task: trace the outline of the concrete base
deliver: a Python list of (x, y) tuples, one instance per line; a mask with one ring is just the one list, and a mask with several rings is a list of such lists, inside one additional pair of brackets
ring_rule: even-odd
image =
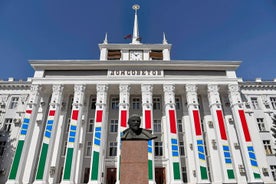
[(148, 145), (148, 141), (144, 140), (138, 140), (140, 141), (133, 140), (130, 140), (126, 141), (122, 141), (121, 157), (120, 172), (120, 184), (148, 184), (148, 151), (147, 149)]

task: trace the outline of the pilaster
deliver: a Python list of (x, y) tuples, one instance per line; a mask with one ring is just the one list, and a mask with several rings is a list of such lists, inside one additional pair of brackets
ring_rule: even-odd
[(102, 183), (102, 175), (104, 168), (103, 164), (105, 156), (105, 151), (104, 151), (106, 144), (106, 138), (107, 140), (106, 134), (107, 122), (106, 118), (107, 104), (107, 96), (108, 86), (105, 84), (98, 84), (97, 87), (97, 100), (95, 114), (95, 121), (92, 150), (91, 159), (90, 176), (89, 180), (89, 184), (98, 184)]
[(177, 124), (176, 120), (177, 120), (176, 116), (175, 101), (175, 94), (174, 89), (175, 91), (175, 86), (171, 84), (165, 84), (163, 85), (164, 97), (165, 107), (166, 121), (167, 127), (168, 127), (165, 133), (167, 138), (166, 142), (167, 142), (168, 151), (169, 171), (170, 172), (169, 176), (169, 180), (171, 184), (181, 184), (183, 183), (182, 178), (180, 160), (179, 146)]
[[(141, 87), (142, 94), (142, 98), (143, 118), (143, 128), (147, 129), (152, 131), (153, 127), (153, 111), (152, 94), (153, 86), (150, 84), (142, 84)], [(155, 179), (154, 154), (153, 149), (154, 151), (154, 140), (149, 140), (148, 143), (148, 172), (149, 184), (155, 184)]]
[(31, 140), (33, 137), (33, 130), (36, 123), (36, 119), (39, 106), (39, 104), (41, 97), (40, 95), (41, 91), (41, 86), (39, 85), (32, 85), (30, 89), (30, 97), (26, 108), (24, 117), (19, 135), (18, 142), (15, 153), (14, 158), (9, 175), (9, 178), (7, 182), (8, 184), (17, 183), (22, 183), (23, 175), (25, 168), (28, 169), (33, 169), (31, 168), (27, 168), (26, 165), (30, 163), (26, 163), (30, 147)]
[(75, 176), (78, 171), (76, 166), (79, 146), (79, 141), (81, 124), (81, 118), (84, 101), (85, 93), (86, 86), (83, 84), (75, 84), (74, 89), (74, 97), (72, 107), (71, 118), (68, 136), (66, 154), (64, 164), (63, 177), (61, 183), (64, 184), (75, 183)]
[(239, 169), (245, 169), (247, 177), (247, 182), (251, 183), (262, 182), (260, 172), (258, 167), (258, 163), (256, 157), (255, 152), (251, 138), (251, 135), (249, 131), (248, 125), (243, 107), (242, 101), (240, 96), (238, 84), (229, 84), (228, 87), (229, 93), (229, 97), (231, 108), (235, 123), (236, 130), (240, 145), (241, 152), (244, 164), (244, 166), (241, 165)]
[[(221, 103), (219, 93), (219, 87), (216, 85), (210, 84), (212, 85), (208, 85), (208, 95), (209, 105), (212, 116), (213, 122), (213, 126), (215, 130), (216, 138), (216, 140), (212, 140), (213, 148), (214, 148), (218, 149), (219, 155), (219, 163), (222, 176), (222, 181), (217, 180), (218, 178), (213, 179), (219, 181), (217, 182), (228, 183), (235, 183), (236, 179), (233, 166), (233, 162), (231, 148), (228, 141), (228, 134), (226, 129), (224, 117), (223, 112), (221, 107)], [(213, 162), (218, 162), (217, 160)], [(213, 164), (214, 166), (218, 164)]]
[(204, 141), (200, 115), (198, 104), (197, 90), (197, 86), (193, 84), (187, 84), (186, 87), (186, 95), (188, 110), (189, 115), (191, 124), (192, 135), (193, 139), (193, 143), (191, 146), (193, 149), (195, 162), (196, 166), (196, 170), (194, 171), (193, 172), (197, 179), (197, 183), (204, 183), (209, 182), (208, 176), (207, 165), (207, 160), (206, 153), (204, 144), (205, 145)]
[(120, 182), (120, 169), (121, 151), (121, 137), (122, 133), (126, 128), (127, 130), (127, 123), (129, 115), (129, 108), (130, 88), (128, 84), (120, 84), (119, 88), (120, 92), (120, 96), (119, 101), (120, 99), (119, 108), (119, 123), (118, 127), (117, 146), (117, 171), (116, 176), (117, 174), (117, 179), (116, 184), (119, 184)]

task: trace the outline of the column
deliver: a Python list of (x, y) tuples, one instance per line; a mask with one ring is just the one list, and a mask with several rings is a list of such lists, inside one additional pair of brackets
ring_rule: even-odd
[[(142, 92), (142, 99), (143, 117), (143, 128), (153, 131), (153, 114), (152, 91), (153, 87), (149, 84), (142, 84), (141, 88)], [(155, 182), (155, 171), (154, 156), (153, 152), (154, 148), (154, 140), (149, 140), (148, 143), (148, 172), (149, 184), (154, 184)]]
[[(49, 184), (58, 183), (59, 176), (58, 174), (60, 173), (59, 170), (64, 168), (60, 167), (59, 168), (61, 160), (61, 156), (63, 149), (63, 144), (64, 134), (66, 133), (67, 123), (68, 122), (67, 118), (67, 110), (68, 106), (71, 106), (71, 104), (65, 103), (69, 101), (70, 96), (71, 95), (63, 93), (62, 98), (63, 100), (60, 105), (60, 110), (59, 115), (55, 124), (56, 124), (56, 128), (55, 132), (56, 133), (51, 136), (55, 141), (55, 143), (51, 146), (53, 146), (52, 151), (52, 157), (50, 162), (50, 166), (48, 180)], [(72, 113), (70, 112), (68, 112), (68, 113)]]
[(192, 84), (187, 84), (186, 87), (186, 94), (188, 110), (189, 115), (191, 124), (192, 136), (193, 141), (193, 145), (191, 145), (193, 148), (194, 156), (196, 167), (195, 174), (197, 178), (197, 183), (205, 183), (209, 181), (208, 178), (207, 164), (207, 160), (204, 145), (205, 145), (203, 137), (203, 133), (202, 131), (200, 114), (198, 104), (197, 92), (197, 88), (196, 85)]
[(170, 84), (164, 84), (163, 87), (164, 93), (165, 111), (166, 119), (166, 123), (168, 128), (164, 131), (167, 135), (168, 157), (169, 165), (170, 179), (169, 180), (171, 184), (182, 184), (181, 166), (180, 163), (181, 163), (179, 151), (179, 147), (178, 134), (176, 117), (175, 100), (175, 96), (174, 89), (175, 91), (175, 86)]
[(86, 86), (82, 84), (75, 84), (74, 89), (74, 97), (72, 107), (71, 117), (70, 124), (67, 141), (67, 146), (64, 164), (63, 175), (63, 177), (61, 183), (64, 184), (71, 184), (75, 183), (75, 175), (77, 172), (76, 168), (77, 160), (77, 155), (79, 147), (79, 138), (81, 123), (81, 118), (84, 100)]
[(122, 133), (126, 128), (127, 130), (127, 123), (129, 115), (129, 102), (130, 92), (129, 94), (130, 88), (128, 84), (120, 84), (119, 88), (120, 92), (120, 96), (119, 111), (119, 123), (118, 127), (117, 144), (117, 169), (116, 173), (117, 179), (116, 184), (119, 184), (120, 182), (120, 169), (121, 151), (121, 137)]
[(7, 182), (8, 184), (17, 183), (22, 183), (22, 179), (26, 163), (27, 156), (29, 151), (29, 147), (31, 140), (36, 118), (40, 100), (41, 85), (32, 85), (30, 91), (30, 97), (28, 102), (27, 105), (24, 118), (21, 127), (19, 134), (18, 142), (15, 153), (14, 158), (9, 175), (9, 178)]
[(208, 97), (210, 110), (212, 115), (213, 123), (216, 135), (216, 142), (213, 144), (217, 144), (217, 146), (219, 153), (219, 157), (220, 161), (219, 162), (221, 166), (221, 171), (222, 175), (223, 183), (236, 183), (233, 165), (232, 155), (229, 143), (228, 136), (226, 129), (224, 117), (223, 112), (221, 107), (221, 103), (219, 93), (218, 91), (219, 89), (217, 85), (208, 85)]
[(230, 84), (228, 85), (229, 93), (229, 98), (232, 112), (235, 122), (236, 131), (237, 133), (240, 144), (240, 148), (244, 164), (245, 169), (246, 171), (247, 179), (249, 183), (254, 182), (262, 182), (260, 172), (258, 166), (258, 164), (255, 153), (248, 126), (240, 95), (239, 90), (238, 84)]
[(53, 149), (55, 142), (54, 138), (56, 133), (57, 121), (59, 117), (60, 111), (60, 105), (62, 101), (63, 86), (61, 85), (53, 85), (52, 89), (53, 91), (51, 99), (50, 106), (48, 111), (48, 115), (45, 128), (44, 130), (44, 134), (43, 138), (42, 143), (37, 170), (35, 180), (34, 184), (35, 183), (48, 183), (47, 179), (48, 179), (50, 167), (50, 162), (52, 158)]
[(106, 136), (107, 120), (106, 116), (107, 106), (107, 94), (108, 86), (105, 84), (98, 84), (97, 87), (97, 100), (95, 114), (95, 123), (93, 137), (93, 141), (91, 158), (91, 162), (90, 179), (89, 184), (98, 184), (102, 183), (102, 174), (104, 169), (103, 165), (105, 154), (104, 150), (106, 145)]

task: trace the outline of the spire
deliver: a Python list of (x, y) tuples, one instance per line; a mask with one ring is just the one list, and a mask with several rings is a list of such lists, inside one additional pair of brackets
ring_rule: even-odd
[(132, 44), (140, 44), (139, 30), (138, 27), (138, 19), (137, 12), (140, 7), (138, 4), (136, 4), (132, 6), (132, 9), (135, 10), (134, 25), (133, 29)]
[(166, 39), (165, 33), (163, 31), (163, 44), (168, 44), (168, 43)]
[(108, 43), (107, 34), (106, 32), (105, 36), (105, 40), (104, 38), (103, 44), (107, 44)]

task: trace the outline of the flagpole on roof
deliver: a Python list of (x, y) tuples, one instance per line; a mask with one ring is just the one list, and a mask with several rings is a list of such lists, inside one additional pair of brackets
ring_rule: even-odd
[(132, 9), (135, 10), (134, 24), (133, 28), (132, 43), (133, 44), (140, 44), (140, 40), (141, 40), (139, 36), (138, 21), (138, 17), (137, 12), (140, 8), (141, 7), (137, 4), (136, 4), (132, 6)]
[(105, 34), (105, 38), (103, 42), (103, 44), (107, 44), (108, 43), (107, 34), (106, 32)]

